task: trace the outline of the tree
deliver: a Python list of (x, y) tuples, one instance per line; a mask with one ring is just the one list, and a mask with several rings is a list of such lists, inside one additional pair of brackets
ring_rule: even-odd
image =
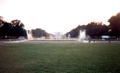
[(71, 32), (66, 33), (67, 38), (70, 33), (71, 37), (75, 38), (79, 36), (79, 31), (82, 30), (86, 29), (86, 25), (78, 25), (78, 26), (70, 31)]
[(49, 35), (50, 34), (46, 32), (46, 31), (39, 28), (35, 29), (32, 29), (32, 33), (33, 37), (38, 38), (43, 37), (41, 36), (48, 37)]
[(66, 33), (66, 35), (67, 37), (70, 33), (71, 37), (77, 38), (75, 37), (78, 37), (80, 35), (79, 32), (81, 30), (86, 30), (86, 35), (88, 35), (92, 38), (98, 37), (96, 38), (98, 38), (103, 35), (108, 35), (108, 26), (104, 24), (101, 22), (90, 22), (92, 23), (88, 23), (87, 25), (80, 25), (70, 31), (71, 32)]
[(109, 27), (110, 27), (109, 31), (110, 29), (110, 35), (112, 36), (116, 36), (116, 39), (119, 35), (120, 37), (120, 12), (118, 13), (117, 14), (117, 15), (111, 17), (108, 21), (110, 23)]
[(0, 27), (4, 26), (3, 25), (3, 23), (4, 21), (2, 16), (0, 16)]
[(1, 15), (0, 18), (0, 38), (13, 38), (11, 37), (18, 38), (19, 36), (23, 36), (26, 37), (27, 35), (25, 28), (24, 30), (24, 25), (21, 21), (16, 19), (17, 20), (13, 20), (10, 22), (5, 21)]
[(21, 21), (16, 19), (17, 20), (12, 20), (11, 23), (13, 25), (11, 25), (13, 29), (13, 32), (15, 33), (11, 34), (18, 37), (21, 36), (27, 36), (26, 30), (24, 29), (24, 25)]
[(11, 24), (5, 21), (4, 21), (2, 16), (0, 16), (0, 36), (10, 36), (11, 34)]
[(98, 29), (101, 27), (98, 27), (97, 22), (90, 22), (92, 23), (88, 23), (86, 27), (86, 31), (87, 35), (88, 35), (92, 38), (94, 38), (94, 37), (99, 35), (100, 30)]
[(96, 38), (98, 38), (103, 35), (108, 35), (108, 26), (107, 26), (101, 22), (90, 22), (92, 23), (88, 23), (86, 27), (86, 29), (87, 35), (88, 35), (92, 38), (98, 37)]

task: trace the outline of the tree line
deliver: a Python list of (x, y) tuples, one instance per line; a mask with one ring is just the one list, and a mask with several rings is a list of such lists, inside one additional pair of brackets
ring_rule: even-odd
[(108, 22), (111, 24), (108, 25), (104, 24), (101, 22), (91, 22), (86, 25), (78, 25), (77, 27), (66, 33), (66, 35), (67, 37), (70, 33), (71, 37), (74, 37), (75, 38), (79, 36), (79, 31), (82, 30), (86, 30), (86, 35), (88, 35), (92, 38), (99, 38), (103, 35), (115, 36), (113, 37), (118, 38), (120, 37), (120, 12), (118, 13), (115, 15), (109, 18), (111, 19), (108, 19)]
[(30, 30), (32, 31), (32, 35), (34, 38), (45, 37), (49, 37), (49, 33), (48, 33), (44, 30), (40, 28), (38, 28)]
[(2, 16), (0, 16), (0, 38), (9, 38), (10, 39), (15, 38), (19, 38), (21, 36), (27, 37), (27, 34), (25, 28), (24, 30), (24, 25), (21, 21), (17, 19), (13, 20), (10, 21), (12, 22), (8, 22), (4, 20)]
[[(115, 36), (113, 37), (118, 38), (120, 37), (120, 12), (118, 13), (115, 15), (111, 17), (110, 16), (110, 20), (109, 18), (108, 21), (110, 24), (108, 25), (104, 24), (101, 22), (91, 22), (86, 25), (80, 25), (73, 29), (67, 33), (66, 34), (67, 37), (70, 33), (71, 37), (75, 37), (74, 38), (79, 36), (79, 30), (86, 30), (86, 35), (88, 35), (92, 38), (99, 38), (103, 35)], [(8, 22), (4, 20), (2, 16), (0, 16), (0, 38), (17, 38), (21, 36), (23, 36), (27, 38), (27, 32), (24, 28), (25, 26), (21, 21), (17, 19), (13, 20), (10, 21), (12, 22)], [(46, 32), (46, 31), (39, 28), (38, 29), (34, 29), (30, 30), (32, 31), (33, 38), (34, 37), (38, 38), (43, 36), (48, 37), (49, 35), (50, 34)]]
[[(5, 21), (3, 17), (1, 15), (0, 17), (0, 39), (16, 39), (22, 36), (22, 37), (27, 38), (28, 38), (27, 36), (27, 32), (28, 34), (29, 30), (24, 29), (25, 25), (19, 20), (18, 19), (12, 20), (10, 21), (12, 22), (9, 22)], [(49, 35), (50, 34), (46, 32), (46, 31), (39, 28), (35, 29), (30, 30), (33, 31), (31, 33), (33, 37), (38, 38), (44, 36), (44, 37), (48, 37)]]

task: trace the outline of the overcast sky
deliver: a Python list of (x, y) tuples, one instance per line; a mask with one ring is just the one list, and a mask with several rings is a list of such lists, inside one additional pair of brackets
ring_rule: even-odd
[(111, 16), (116, 14), (116, 13), (120, 12), (120, 0), (0, 0), (0, 16), (3, 16), (5, 20), (9, 22), (10, 21), (13, 19), (17, 19), (21, 20), (24, 24), (26, 29), (30, 29), (41, 28), (45, 30), (50, 33), (58, 32), (62, 32), (65, 33), (78, 26), (79, 25), (87, 24), (88, 23), (93, 21), (107, 23), (108, 25), (107, 21)]

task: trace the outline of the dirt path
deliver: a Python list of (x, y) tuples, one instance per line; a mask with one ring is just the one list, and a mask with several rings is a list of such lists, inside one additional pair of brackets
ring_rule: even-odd
[(55, 40), (51, 41), (53, 40), (49, 41), (51, 40), (47, 41), (48, 40), (42, 41), (39, 40), (35, 41), (24, 40), (20, 41), (0, 41), (0, 44), (94, 44), (92, 43), (97, 44), (98, 43), (99, 45), (99, 43), (103, 44), (101, 43), (106, 44), (120, 44), (120, 41), (110, 41), (112, 42), (106, 41), (96, 41), (94, 42), (95, 41), (88, 42), (90, 41), (82, 41), (84, 42), (76, 41), (59, 41), (61, 40), (57, 41)]

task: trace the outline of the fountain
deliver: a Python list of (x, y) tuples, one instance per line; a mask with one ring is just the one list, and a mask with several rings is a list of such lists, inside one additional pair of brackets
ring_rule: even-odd
[(79, 32), (78, 41), (83, 42), (85, 41), (86, 37), (86, 30), (80, 30)]
[(27, 30), (27, 36), (28, 40), (33, 40), (32, 33), (30, 30)]
[(72, 37), (70, 36), (72, 35), (68, 34), (68, 40)]

